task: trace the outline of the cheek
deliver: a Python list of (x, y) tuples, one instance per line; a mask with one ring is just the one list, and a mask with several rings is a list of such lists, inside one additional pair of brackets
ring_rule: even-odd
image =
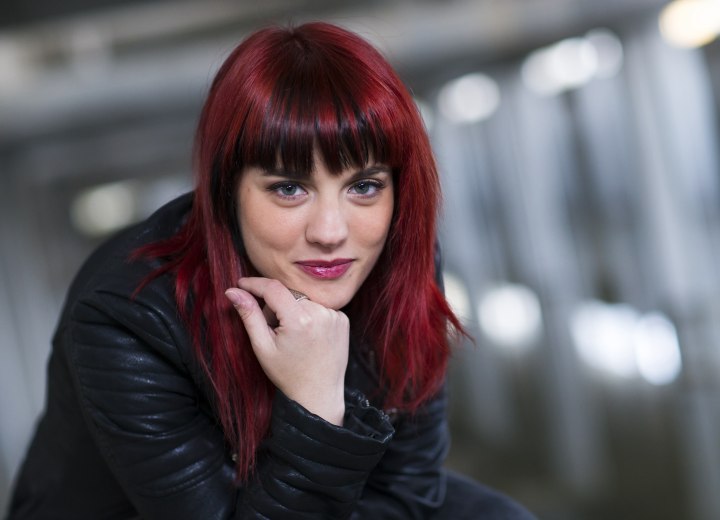
[(251, 186), (242, 187), (242, 184), (238, 202), (239, 208), (237, 217), (243, 242), (253, 264), (260, 254), (270, 252), (269, 250), (282, 248), (287, 241), (287, 237), (290, 226), (285, 222), (282, 215), (273, 210), (273, 206)]
[(370, 218), (364, 215), (356, 221), (354, 228), (355, 230), (355, 235), (360, 243), (364, 246), (371, 249), (377, 249), (378, 254), (384, 246), (386, 241), (392, 216), (392, 205), (388, 207), (378, 208), (378, 211)]
[(296, 223), (286, 217), (281, 213), (270, 211), (266, 208), (253, 207), (249, 205), (240, 211), (239, 221), (242, 238), (249, 253), (252, 249), (282, 250), (291, 247), (299, 233)]

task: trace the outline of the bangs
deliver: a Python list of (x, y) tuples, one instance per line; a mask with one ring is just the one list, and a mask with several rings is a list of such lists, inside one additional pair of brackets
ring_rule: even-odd
[[(286, 70), (276, 72), (274, 85), (266, 90), (267, 94), (264, 99), (256, 99), (250, 109), (244, 130), (237, 144), (237, 153), (243, 165), (260, 167), (266, 170), (281, 168), (285, 171), (301, 177), (310, 176), (314, 167), (314, 151), (318, 151), (330, 173), (338, 173), (348, 168), (362, 167), (372, 162), (394, 166), (384, 129), (389, 121), (380, 121), (377, 110), (372, 110), (378, 101), (369, 102), (368, 90), (374, 94), (378, 91), (361, 78), (354, 77), (346, 63), (341, 67), (332, 67), (327, 60), (304, 54), (294, 59), (285, 55), (282, 60)], [(383, 105), (391, 104), (388, 99), (381, 99)]]

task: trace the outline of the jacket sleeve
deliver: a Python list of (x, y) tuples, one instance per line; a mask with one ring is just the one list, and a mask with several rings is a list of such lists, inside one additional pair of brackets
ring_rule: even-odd
[(371, 407), (358, 395), (349, 395), (344, 427), (337, 427), (314, 415), (279, 393), (274, 405), (270, 437), (261, 450), (257, 476), (244, 490), (245, 497), (240, 506), (241, 518), (315, 519), (322, 518), (347, 519), (355, 508), (369, 474), (384, 454), (385, 444), (393, 431), (384, 413)]
[(205, 519), (236, 518), (347, 518), (356, 505), (369, 474), (381, 458), (394, 431), (386, 415), (360, 401), (349, 402), (346, 413), (347, 428), (334, 427), (279, 393), (274, 402), (270, 435), (258, 454), (257, 472), (244, 488), (234, 485), (234, 464), (216, 420), (199, 391), (196, 375), (178, 345), (180, 332), (177, 316), (168, 317), (153, 304), (105, 291), (76, 302), (63, 333), (64, 352), (85, 420), (105, 460), (142, 518)]
[(356, 520), (367, 518), (387, 520), (392, 519), (404, 520), (428, 518), (433, 512), (442, 506), (445, 498), (445, 474), (442, 468), (449, 448), (449, 437), (446, 415), (446, 392), (444, 387), (441, 392), (413, 415), (400, 415), (395, 422), (395, 434), (378, 465), (372, 471), (363, 491), (363, 495), (352, 518)]

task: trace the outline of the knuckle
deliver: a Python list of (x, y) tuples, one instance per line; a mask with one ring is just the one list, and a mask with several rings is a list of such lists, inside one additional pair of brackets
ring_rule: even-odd
[(348, 316), (344, 313), (340, 311), (339, 310), (336, 314), (336, 321), (341, 325), (346, 326), (344, 325), (349, 325), (349, 320)]
[(273, 291), (276, 291), (284, 288), (283, 284), (279, 281), (275, 279), (271, 279), (268, 284), (268, 288)]
[(313, 323), (313, 319), (311, 315), (307, 314), (302, 314), (304, 315), (299, 316), (298, 322), (301, 327), (308, 327)]
[(242, 306), (235, 306), (236, 310), (241, 319), (244, 321), (252, 314), (252, 310), (249, 308)]

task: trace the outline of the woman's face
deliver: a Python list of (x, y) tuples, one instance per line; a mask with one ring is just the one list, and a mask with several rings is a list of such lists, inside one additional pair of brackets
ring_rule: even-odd
[(315, 169), (308, 178), (300, 178), (279, 170), (269, 172), (252, 166), (243, 171), (237, 188), (238, 218), (245, 249), (252, 264), (262, 276), (279, 280), (287, 287), (304, 293), (312, 300), (336, 311), (348, 304), (372, 270), (385, 244), (393, 212), (393, 184), (391, 172), (386, 166), (371, 164), (363, 168), (343, 170), (339, 175), (331, 175), (320, 157), (315, 153)]

